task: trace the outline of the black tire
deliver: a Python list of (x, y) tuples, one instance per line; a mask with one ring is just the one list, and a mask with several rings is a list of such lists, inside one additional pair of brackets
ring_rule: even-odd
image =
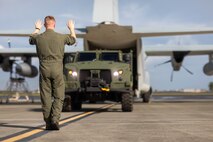
[(71, 96), (69, 95), (65, 95), (65, 97), (63, 105), (62, 112), (68, 112), (72, 111), (71, 102)]
[(89, 104), (96, 104), (96, 101), (91, 101), (90, 99)]
[(73, 94), (72, 97), (71, 101), (72, 100), (71, 102), (72, 110), (81, 110), (82, 108), (82, 102), (80, 94)]
[(133, 98), (132, 94), (128, 93), (123, 93), (122, 96), (122, 103), (121, 101), (122, 107), (122, 111), (125, 112), (132, 112), (133, 108)]
[(151, 94), (148, 93), (144, 94), (142, 98), (143, 98), (143, 102), (145, 103), (149, 103), (150, 99), (150, 95)]
[(150, 88), (149, 92), (146, 93), (142, 95), (143, 101), (145, 103), (149, 103), (150, 101), (151, 96), (152, 92), (152, 88)]

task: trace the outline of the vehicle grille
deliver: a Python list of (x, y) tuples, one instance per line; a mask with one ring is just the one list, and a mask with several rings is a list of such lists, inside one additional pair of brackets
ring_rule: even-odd
[(80, 70), (80, 82), (82, 83), (88, 80), (93, 79), (98, 79), (98, 78), (103, 80), (108, 84), (112, 83), (111, 82), (111, 71), (109, 70), (95, 70), (96, 71), (95, 73), (93, 72), (94, 70)]

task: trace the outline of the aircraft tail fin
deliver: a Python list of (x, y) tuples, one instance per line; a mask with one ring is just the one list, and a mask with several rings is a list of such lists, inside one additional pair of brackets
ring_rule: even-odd
[(93, 15), (93, 22), (97, 23), (106, 22), (104, 21), (109, 22), (113, 22), (117, 23), (119, 22), (118, 19), (118, 0), (94, 0)]

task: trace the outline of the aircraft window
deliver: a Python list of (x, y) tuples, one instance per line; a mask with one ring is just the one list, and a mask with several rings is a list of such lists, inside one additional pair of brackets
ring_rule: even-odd
[(109, 61), (113, 61), (118, 62), (119, 61), (119, 57), (118, 53), (102, 53), (100, 59), (100, 60)]
[(79, 53), (78, 55), (78, 59), (76, 60), (81, 61), (92, 61), (96, 59), (96, 53)]

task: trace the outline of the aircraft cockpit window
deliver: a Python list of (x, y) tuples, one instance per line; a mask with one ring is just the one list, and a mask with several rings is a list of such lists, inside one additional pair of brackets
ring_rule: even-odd
[(100, 57), (100, 60), (107, 61), (113, 61), (118, 62), (119, 61), (119, 57), (118, 53), (102, 53)]
[(86, 61), (94, 61), (96, 58), (96, 53), (79, 53), (78, 56), (77, 61), (83, 61), (81, 62)]

